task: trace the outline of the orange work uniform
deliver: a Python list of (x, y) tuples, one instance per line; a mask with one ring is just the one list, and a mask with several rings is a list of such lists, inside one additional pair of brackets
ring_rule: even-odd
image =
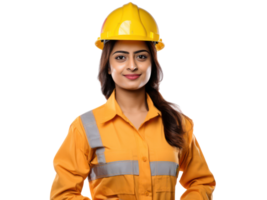
[(137, 130), (122, 112), (115, 98), (115, 88), (106, 103), (77, 117), (70, 125), (68, 134), (55, 156), (53, 162), (56, 173), (56, 176), (52, 185), (50, 196), (50, 200), (91, 200), (81, 195), (84, 180), (88, 178), (91, 195), (93, 200), (100, 200), (104, 199), (115, 200), (175, 200), (175, 186), (179, 171), (183, 171), (180, 181), (181, 185), (187, 189), (182, 196), (180, 200), (207, 200), (212, 199), (212, 194), (215, 188), (215, 180), (213, 175), (209, 169), (196, 138), (193, 133), (193, 128), (188, 121), (184, 120), (187, 128), (186, 140), (188, 144), (186, 149), (180, 152), (178, 148), (169, 145), (165, 138), (161, 112), (155, 107), (150, 96), (146, 92), (147, 103), (149, 110), (144, 121)]

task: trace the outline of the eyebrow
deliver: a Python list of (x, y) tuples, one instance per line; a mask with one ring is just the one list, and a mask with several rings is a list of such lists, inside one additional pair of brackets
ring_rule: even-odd
[[(112, 54), (112, 55), (116, 53), (122, 53), (129, 54), (129, 52), (125, 51), (117, 51)], [(135, 51), (134, 54), (142, 52), (145, 52), (150, 53), (146, 50), (137, 50), (139, 51)]]

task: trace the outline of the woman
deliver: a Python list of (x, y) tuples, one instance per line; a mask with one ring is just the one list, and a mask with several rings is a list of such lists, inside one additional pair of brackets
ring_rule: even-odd
[(159, 83), (162, 76), (161, 68), (157, 60), (157, 52), (165, 46), (159, 38), (157, 24), (149, 13), (133, 4), (129, 3), (115, 10), (107, 17), (102, 27), (101, 36), (96, 42), (96, 46), (102, 49), (102, 53), (98, 78), (102, 87), (102, 92), (107, 99), (106, 103), (77, 117), (70, 126), (68, 135), (58, 151), (54, 159), (54, 167), (57, 173), (53, 183), (50, 196), (51, 200), (71, 199), (80, 200), (88, 200), (90, 199), (81, 195), (84, 180), (88, 177), (92, 200), (111, 199), (135, 200), (139, 199), (175, 200), (175, 187), (179, 171), (183, 171), (180, 181), (181, 185), (187, 189), (180, 199), (185, 200), (202, 200), (211, 199), (215, 186), (215, 179), (208, 167), (199, 145), (193, 133), (193, 121), (176, 108), (174, 104), (165, 101), (159, 92)]

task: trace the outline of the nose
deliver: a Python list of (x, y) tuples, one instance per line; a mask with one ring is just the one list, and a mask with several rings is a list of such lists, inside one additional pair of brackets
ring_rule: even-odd
[(135, 70), (133, 69), (137, 68), (137, 66), (134, 58), (131, 56), (129, 60), (129, 67), (131, 70)]

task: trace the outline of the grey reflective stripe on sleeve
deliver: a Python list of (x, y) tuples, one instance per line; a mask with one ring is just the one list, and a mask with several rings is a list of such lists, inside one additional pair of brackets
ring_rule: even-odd
[(96, 154), (98, 159), (98, 163), (101, 164), (106, 163), (105, 158), (104, 151), (105, 149), (102, 143), (101, 137), (97, 126), (93, 112), (91, 110), (85, 113), (80, 116), (85, 130), (88, 141), (89, 144), (91, 148), (96, 148)]
[[(90, 147), (96, 149), (96, 153), (98, 160), (98, 164), (92, 167), (89, 173), (88, 177), (89, 181), (105, 177), (109, 177), (121, 175), (139, 175), (139, 165), (138, 160), (125, 160), (106, 163), (104, 151), (105, 151), (105, 147), (103, 146), (100, 134), (92, 110), (80, 115), (82, 122)], [(151, 176), (163, 175), (176, 176), (177, 171), (178, 167), (178, 164), (173, 162), (167, 161), (155, 161), (151, 162), (150, 161)]]

